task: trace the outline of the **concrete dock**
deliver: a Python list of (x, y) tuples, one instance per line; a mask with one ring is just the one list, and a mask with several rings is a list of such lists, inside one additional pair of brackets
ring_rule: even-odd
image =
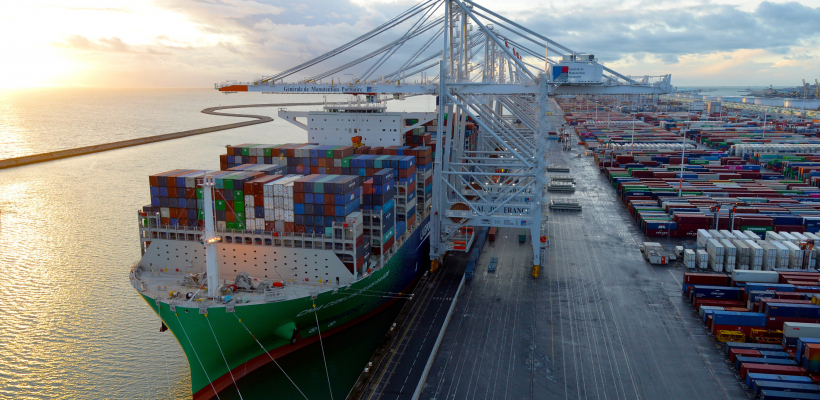
[(468, 257), (467, 253), (455, 253), (447, 257), (444, 268), (434, 273), (429, 273), (422, 279), (414, 292), (414, 298), (408, 305), (407, 316), (397, 323), (398, 331), (386, 345), (388, 349), (380, 354), (376, 354), (372, 360), (374, 368), (372, 374), (362, 374), (359, 384), (362, 388), (354, 387), (347, 400), (410, 399), (421, 389), (419, 382), (424, 381), (430, 369), (431, 359), (441, 341), (456, 299), (463, 287), (464, 271)]
[[(571, 197), (582, 201), (583, 212), (557, 211), (550, 213), (550, 247), (539, 278), (534, 281), (530, 275), (531, 257), (528, 244), (519, 244), (513, 231), (502, 229), (496, 242), (485, 248), (473, 279), (464, 289), (456, 305), (453, 317), (419, 399), (569, 399), (592, 398), (633, 399), (744, 399), (748, 396), (718, 349), (719, 343), (707, 335), (692, 309), (680, 295), (682, 270), (667, 266), (652, 266), (645, 262), (638, 249), (638, 244), (646, 240), (609, 184), (590, 157), (576, 157), (577, 151), (563, 152), (553, 142), (550, 163), (569, 165), (577, 183), (577, 190)], [(487, 272), (486, 267), (491, 257), (497, 257), (499, 266), (495, 273)]]

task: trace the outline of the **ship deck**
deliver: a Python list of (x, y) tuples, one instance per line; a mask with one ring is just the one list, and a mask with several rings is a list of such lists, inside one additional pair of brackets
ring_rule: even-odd
[[(578, 185), (574, 195), (560, 195), (581, 200), (583, 211), (550, 211), (550, 246), (537, 281), (530, 276), (532, 261), (530, 243), (519, 244), (516, 231), (502, 228), (496, 241), (485, 246), (472, 280), (466, 283), (458, 296), (452, 316), (418, 399), (550, 399), (561, 398), (632, 399), (742, 399), (749, 398), (732, 367), (728, 365), (720, 351), (721, 345), (708, 335), (695, 313), (679, 294), (683, 269), (672, 266), (650, 266), (639, 253), (638, 244), (647, 240), (631, 219), (623, 203), (589, 157), (576, 157), (578, 150), (562, 153), (559, 143), (552, 142), (551, 165), (569, 165)], [(367, 399), (412, 399), (417, 382), (407, 382), (402, 390), (382, 390)], [(401, 373), (384, 374), (382, 387), (393, 387), (407, 378)], [(499, 259), (495, 273), (486, 271), (491, 257)], [(404, 355), (417, 353), (422, 347), (409, 347), (401, 350)], [(422, 327), (431, 322), (421, 319), (415, 323)]]

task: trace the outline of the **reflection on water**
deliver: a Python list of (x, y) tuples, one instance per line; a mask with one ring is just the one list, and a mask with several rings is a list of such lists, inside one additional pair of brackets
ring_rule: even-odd
[[(53, 399), (102, 398), (182, 398), (190, 396), (189, 369), (183, 353), (171, 333), (159, 333), (160, 321), (129, 285), (127, 274), (128, 265), (140, 257), (136, 211), (149, 202), (147, 175), (176, 168), (216, 169), (225, 145), (250, 142), (267, 143), (304, 142), (305, 132), (277, 119), (276, 110), (265, 108), (252, 113), (276, 117), (276, 122), (0, 171), (0, 287), (4, 288), (0, 309), (0, 397)], [(340, 345), (325, 349), (337, 355), (328, 362), (333, 365), (334, 398), (342, 398), (370, 355), (392, 319), (390, 315), (374, 319), (349, 337), (338, 335)], [(269, 378), (277, 382), (273, 369), (266, 368), (239, 383), (245, 399), (262, 397)], [(307, 349), (285, 363), (289, 368), (306, 370), (294, 374), (309, 381), (318, 367), (315, 349)], [(55, 148), (75, 147), (65, 132), (75, 132), (74, 126), (61, 133), (43, 129), (33, 136)], [(225, 123), (223, 117), (207, 117), (199, 123), (167, 129), (153, 121), (152, 134)], [(236, 96), (234, 102), (314, 101), (321, 96), (255, 98)], [(414, 99), (402, 104), (390, 105), (390, 109), (428, 109), (435, 104), (428, 99)], [(128, 131), (101, 107), (91, 107), (104, 115), (86, 114), (87, 119), (109, 118), (114, 131)], [(99, 143), (123, 139), (107, 137), (107, 129), (84, 133)], [(193, 105), (187, 112), (196, 113), (214, 103)], [(161, 117), (159, 121), (172, 120), (180, 105)], [(89, 121), (88, 126), (103, 125), (98, 121)], [(310, 399), (324, 397), (319, 391)], [(27, 148), (37, 144), (31, 139)]]

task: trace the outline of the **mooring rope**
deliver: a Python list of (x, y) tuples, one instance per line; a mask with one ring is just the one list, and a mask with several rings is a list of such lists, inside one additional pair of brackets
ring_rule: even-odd
[(216, 396), (218, 400), (220, 399), (216, 390), (211, 380), (194, 347), (184, 327), (179, 318), (177, 313), (174, 314), (178, 321), (180, 326), (182, 329), (191, 347), (194, 352), (196, 357), (206, 376)]
[(315, 302), (314, 301), (313, 307), (315, 318), (316, 318), (317, 330), (319, 337), (320, 344), (322, 352), (324, 365), (326, 372), (330, 394), (331, 400), (333, 400), (332, 389), (326, 360), (325, 353), (323, 346), (323, 343), (321, 335), (321, 331), (319, 325), (318, 314), (317, 314)]
[(294, 386), (305, 399), (308, 400), (307, 396), (303, 392), (276, 361), (264, 347), (261, 343), (243, 322), (238, 317), (234, 312), (235, 317), (238, 321), (246, 330), (262, 349), (270, 358), (274, 363), (286, 377)]
[(230, 375), (241, 400), (243, 400), (241, 393), (235, 380), (230, 367), (226, 359), (213, 329), (206, 314), (205, 313), (205, 318), (209, 326), (218, 348), (221, 354)]

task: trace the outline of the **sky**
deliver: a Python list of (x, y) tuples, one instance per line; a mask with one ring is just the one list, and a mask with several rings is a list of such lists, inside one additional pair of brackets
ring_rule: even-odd
[[(0, 88), (59, 87), (213, 87), (214, 83), (230, 80), (247, 81), (279, 72), (331, 50), (364, 33), (415, 4), (411, 1), (373, 0), (303, 0), (299, 1), (251, 0), (5, 0), (0, 3)], [(796, 86), (820, 78), (820, 0), (787, 1), (687, 0), (634, 1), (608, 0), (577, 1), (509, 0), (479, 3), (575, 51), (595, 54), (603, 64), (627, 76), (672, 74), (672, 84), (680, 86)], [(349, 51), (351, 58), (337, 57), (292, 79), (300, 79), (339, 65), (387, 43), (389, 34)], [(380, 73), (403, 62), (417, 47), (400, 49)], [(349, 79), (364, 71), (356, 68), (336, 74), (335, 79)]]

